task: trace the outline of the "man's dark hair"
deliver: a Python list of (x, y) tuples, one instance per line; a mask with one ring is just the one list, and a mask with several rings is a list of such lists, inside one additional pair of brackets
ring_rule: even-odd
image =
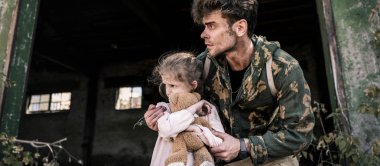
[(194, 22), (201, 25), (203, 17), (209, 14), (214, 11), (221, 11), (222, 17), (227, 19), (230, 26), (237, 21), (241, 19), (245, 19), (248, 24), (248, 36), (252, 36), (255, 27), (257, 23), (257, 14), (258, 4), (257, 0), (194, 0), (192, 6), (192, 10), (191, 12)]

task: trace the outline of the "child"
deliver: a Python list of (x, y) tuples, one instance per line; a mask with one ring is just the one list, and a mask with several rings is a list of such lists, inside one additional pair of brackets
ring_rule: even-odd
[[(206, 107), (208, 110), (208, 114), (204, 117), (210, 124), (213, 129), (217, 131), (224, 132), (224, 130), (217, 112), (216, 107), (204, 100), (202, 100), (188, 108), (174, 113), (170, 113), (170, 109), (168, 103), (159, 102), (155, 107), (163, 107), (167, 109), (163, 116), (159, 118), (157, 122), (159, 135), (156, 142), (151, 161), (151, 166), (163, 166), (167, 157), (168, 157), (172, 150), (172, 144), (171, 139), (176, 137), (175, 136), (179, 133), (186, 130), (196, 132), (205, 144), (212, 147), (216, 146), (222, 143), (221, 139), (214, 136), (208, 128), (195, 125), (190, 125), (194, 120), (194, 116), (203, 115), (202, 107)], [(168, 96), (181, 92), (200, 92), (202, 86), (200, 85), (201, 81), (201, 76), (203, 69), (203, 64), (193, 54), (185, 52), (178, 52), (176, 53), (171, 53), (164, 56), (159, 60), (159, 64), (155, 68), (153, 72), (153, 79), (157, 84), (160, 83), (160, 89), (164, 86), (165, 90), (161, 90)], [(192, 166), (194, 161), (192, 154), (189, 151), (186, 164), (188, 166)], [(210, 165), (214, 165), (214, 163), (209, 163)]]

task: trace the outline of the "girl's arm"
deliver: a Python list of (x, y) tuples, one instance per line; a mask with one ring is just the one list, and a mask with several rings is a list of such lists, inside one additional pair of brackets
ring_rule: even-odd
[(224, 129), (223, 125), (222, 124), (217, 110), (215, 106), (211, 104), (210, 103), (211, 110), (210, 108), (210, 113), (207, 115), (202, 118), (204, 118), (209, 122), (211, 127), (215, 130), (221, 132), (225, 132)]
[(165, 103), (161, 102), (156, 105), (158, 106), (162, 106), (166, 107), (166, 111), (167, 110), (161, 118), (159, 118), (157, 122), (158, 124), (159, 135), (162, 137), (175, 137), (178, 133), (183, 131), (187, 129), (194, 120), (194, 114), (198, 112), (202, 112), (202, 107), (205, 106), (210, 113), (211, 109), (211, 104), (204, 100), (202, 100), (185, 109), (172, 113), (170, 113), (169, 103)]
[[(211, 130), (209, 128), (199, 125), (190, 125), (190, 127), (185, 131), (192, 131), (196, 132), (203, 142), (207, 145), (211, 147), (214, 147), (219, 145), (224, 141), (212, 134)], [(202, 118), (206, 119), (209, 123), (212, 129), (220, 132), (224, 132), (224, 129), (220, 120), (216, 107), (211, 104), (210, 103), (210, 108), (211, 108), (208, 115), (201, 117)]]
[(190, 124), (194, 121), (194, 113), (185, 109), (174, 113), (170, 113), (169, 103), (167, 103), (161, 102), (156, 105), (158, 106), (165, 106), (167, 111), (165, 111), (163, 116), (158, 119), (157, 123), (158, 128), (159, 136), (164, 137), (175, 137), (178, 133), (183, 131), (187, 128), (188, 128)]

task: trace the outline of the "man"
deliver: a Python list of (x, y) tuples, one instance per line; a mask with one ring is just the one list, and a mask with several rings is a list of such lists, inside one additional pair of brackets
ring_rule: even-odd
[[(205, 67), (209, 63), (209, 67), (206, 73), (204, 95), (206, 99), (215, 104), (218, 108), (226, 133), (213, 132), (215, 135), (223, 139), (223, 143), (219, 146), (211, 148), (212, 154), (217, 158), (237, 165), (249, 161), (255, 165), (261, 164), (268, 165), (279, 163), (290, 165), (298, 165), (298, 161), (294, 156), (310, 144), (312, 137), (312, 130), (314, 126), (314, 117), (311, 110), (310, 101), (310, 90), (304, 78), (302, 70), (295, 59), (279, 48), (277, 43), (268, 41), (263, 37), (253, 35), (253, 31), (256, 24), (257, 6), (257, 0), (194, 0), (192, 8), (192, 15), (195, 23), (201, 24), (205, 27), (201, 35), (207, 47), (206, 51), (197, 57), (205, 62)], [(157, 131), (156, 121), (162, 115), (162, 110), (151, 105), (145, 115), (146, 122), (149, 128)]]

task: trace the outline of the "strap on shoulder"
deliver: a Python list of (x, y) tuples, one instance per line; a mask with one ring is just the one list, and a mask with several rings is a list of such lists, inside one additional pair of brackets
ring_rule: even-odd
[(276, 97), (278, 91), (277, 90), (274, 84), (273, 76), (272, 71), (271, 64), (272, 66), (272, 58), (273, 60), (272, 56), (266, 63), (266, 68), (267, 78), (270, 90), (273, 97)]
[(211, 60), (206, 56), (204, 66), (203, 75), (202, 79), (203, 77), (203, 80), (206, 80), (207, 77), (209, 72), (210, 64)]

